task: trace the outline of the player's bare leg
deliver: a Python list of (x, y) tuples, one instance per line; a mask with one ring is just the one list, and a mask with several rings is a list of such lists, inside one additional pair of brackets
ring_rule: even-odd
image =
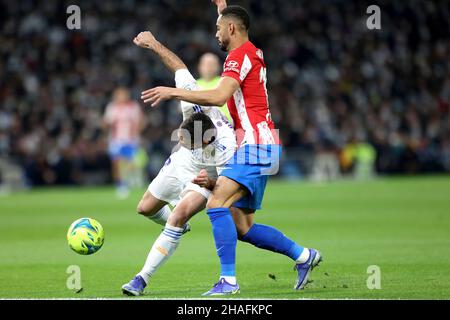
[(186, 193), (186, 194), (174, 209), (167, 222), (168, 225), (181, 228), (197, 213), (203, 210), (206, 206), (207, 201), (204, 196), (194, 191), (190, 191)]
[(164, 226), (166, 223), (171, 213), (171, 211), (167, 203), (167, 202), (160, 200), (155, 197), (148, 191), (146, 191), (137, 206), (137, 210), (138, 214), (142, 215), (153, 221), (158, 224)]
[(112, 164), (113, 170), (113, 178), (117, 187), (116, 195), (120, 199), (126, 199), (129, 195), (129, 183), (128, 178), (134, 165), (132, 160), (124, 158), (118, 158), (113, 160)]
[[(197, 192), (193, 191), (189, 191), (180, 201), (169, 218), (163, 231), (154, 243), (149, 253), (145, 263), (142, 269), (133, 280), (123, 286), (122, 290), (124, 294), (137, 296), (142, 294), (149, 281), (150, 277), (171, 257), (178, 247), (184, 232), (184, 227), (190, 219), (197, 213), (204, 209), (206, 204), (206, 200), (204, 196)], [(153, 197), (147, 195), (147, 203)]]
[(116, 184), (120, 183), (121, 178), (120, 175), (120, 159), (113, 159), (112, 162), (112, 174), (113, 180)]
[(245, 209), (233, 207), (231, 207), (230, 210), (232, 214), (233, 219), (235, 223), (238, 237), (238, 239), (240, 239), (245, 236), (253, 225), (254, 217), (255, 210), (251, 209)]
[(116, 186), (116, 192), (117, 198), (122, 199), (128, 198), (129, 192), (125, 179), (126, 175), (124, 174), (124, 170), (125, 160), (120, 158), (117, 158), (112, 160), (112, 173), (114, 182)]
[(147, 191), (146, 191), (142, 197), (138, 204), (137, 209), (138, 214), (148, 217), (151, 217), (167, 204), (167, 202), (160, 200), (153, 196), (151, 192)]
[(217, 208), (222, 207), (231, 208), (232, 204), (247, 194), (247, 190), (238, 183), (233, 180), (223, 176), (219, 176), (216, 183), (211, 195), (208, 201), (207, 206), (208, 209), (213, 208)]

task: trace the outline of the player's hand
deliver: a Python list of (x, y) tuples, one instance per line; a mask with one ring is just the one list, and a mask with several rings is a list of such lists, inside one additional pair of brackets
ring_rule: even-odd
[(157, 87), (155, 88), (149, 89), (141, 93), (141, 98), (144, 102), (145, 103), (150, 103), (152, 107), (158, 106), (157, 105), (161, 102), (167, 100), (169, 100), (173, 98), (172, 93), (173, 88), (167, 87)]
[(148, 49), (152, 49), (156, 46), (157, 41), (153, 34), (149, 31), (144, 31), (146, 32), (140, 32), (133, 40), (133, 41), (137, 46)]
[(210, 0), (217, 6), (218, 14), (219, 16), (224, 8), (225, 9), (227, 6), (226, 0)]
[(202, 169), (197, 176), (192, 181), (192, 183), (199, 185), (200, 187), (207, 188), (208, 190), (209, 184), (209, 178), (206, 170), (204, 169)]

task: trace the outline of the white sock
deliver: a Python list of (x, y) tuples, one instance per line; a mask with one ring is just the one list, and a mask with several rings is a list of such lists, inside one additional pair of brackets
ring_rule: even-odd
[(236, 285), (237, 281), (235, 276), (220, 276), (221, 280), (222, 278), (224, 279), (230, 284), (232, 285)]
[(148, 218), (158, 224), (165, 226), (170, 215), (172, 211), (168, 205), (166, 205), (162, 208), (158, 211), (158, 212), (151, 216), (148, 216)]
[(148, 283), (149, 278), (165, 263), (175, 251), (179, 244), (183, 230), (183, 228), (179, 228), (167, 225), (166, 226), (163, 231), (157, 239), (153, 245), (149, 253), (146, 261), (143, 268), (138, 274)]
[(309, 249), (305, 247), (301, 254), (300, 255), (296, 260), (297, 263), (304, 263), (308, 261), (310, 254)]

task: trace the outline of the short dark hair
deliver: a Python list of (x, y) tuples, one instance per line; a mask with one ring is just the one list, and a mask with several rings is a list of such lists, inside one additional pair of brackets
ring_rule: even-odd
[[(200, 111), (199, 113), (195, 113), (185, 120), (184, 120), (180, 126), (180, 130), (186, 130), (187, 132), (181, 133), (185, 139), (185, 143), (192, 148), (196, 147), (194, 146), (201, 147), (203, 144), (203, 139), (209, 138), (209, 143), (213, 142), (217, 138), (213, 135), (209, 136), (205, 136), (205, 132), (215, 129), (215, 126), (210, 117)], [(183, 134), (188, 132), (188, 135)], [(189, 138), (191, 140), (186, 140)]]
[(244, 27), (246, 31), (248, 31), (250, 27), (250, 17), (246, 9), (240, 6), (236, 5), (227, 6), (227, 7), (221, 11), (221, 15), (224, 17), (231, 17), (237, 19)]

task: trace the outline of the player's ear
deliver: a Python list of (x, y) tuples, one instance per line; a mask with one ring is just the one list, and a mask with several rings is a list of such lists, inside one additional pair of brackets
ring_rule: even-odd
[(179, 132), (178, 135), (178, 139), (179, 143), (183, 145), (184, 141), (184, 139), (183, 134), (182, 136)]
[(230, 35), (231, 35), (235, 34), (236, 28), (234, 23), (230, 22), (228, 24), (228, 30)]
[(189, 136), (189, 132), (186, 129), (180, 128), (178, 130), (178, 140), (180, 144), (181, 145), (188, 148), (190, 146), (185, 142), (187, 142), (186, 137), (185, 135), (188, 134)]

